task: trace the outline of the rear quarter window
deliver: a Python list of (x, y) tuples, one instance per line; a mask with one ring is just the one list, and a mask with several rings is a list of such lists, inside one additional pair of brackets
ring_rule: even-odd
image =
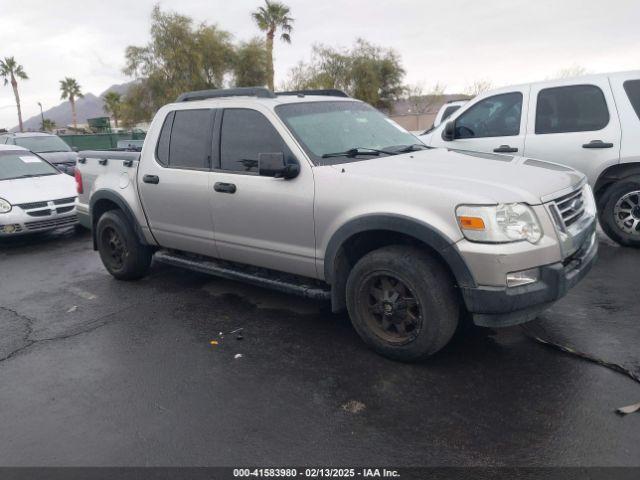
[(640, 79), (638, 80), (631, 80), (624, 82), (624, 88), (631, 103), (637, 115), (640, 120)]

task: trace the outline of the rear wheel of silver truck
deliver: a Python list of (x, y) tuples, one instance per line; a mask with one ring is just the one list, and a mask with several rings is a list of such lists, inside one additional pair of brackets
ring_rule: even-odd
[(149, 269), (152, 258), (152, 251), (150, 247), (141, 244), (126, 217), (120, 210), (110, 210), (99, 218), (96, 228), (96, 236), (98, 249), (102, 262), (111, 275), (118, 279), (125, 280), (134, 280), (145, 276)]
[(456, 330), (460, 315), (460, 301), (455, 289), (454, 279), (442, 264), (422, 249), (406, 246), (389, 246), (371, 252), (359, 260), (350, 273), (347, 282), (347, 305), (353, 326), (364, 341), (377, 352), (392, 359), (403, 361), (416, 361), (427, 357), (439, 351), (450, 341)]

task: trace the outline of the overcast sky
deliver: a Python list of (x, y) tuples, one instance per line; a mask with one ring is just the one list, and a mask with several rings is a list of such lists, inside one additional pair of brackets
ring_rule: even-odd
[[(291, 66), (308, 57), (312, 45), (318, 42), (333, 46), (349, 46), (358, 37), (396, 49), (402, 58), (408, 83), (423, 83), (428, 86), (438, 81), (446, 84), (448, 93), (460, 92), (475, 79), (487, 79), (499, 86), (548, 78), (562, 68), (580, 65), (593, 72), (640, 69), (640, 1), (635, 0), (344, 0), (286, 0), (296, 21), (291, 45), (276, 43), (276, 85), (282, 80)], [(37, 102), (41, 101), (46, 109), (60, 103), (58, 81), (66, 75), (76, 78), (85, 92), (100, 93), (111, 85), (131, 80), (121, 73), (124, 62), (124, 50), (127, 45), (145, 45), (149, 36), (149, 16), (154, 0), (0, 0), (0, 57), (13, 56), (24, 66), (30, 78), (19, 85), (25, 119), (39, 112)], [(248, 39), (259, 33), (249, 14), (260, 4), (260, 0), (163, 0), (161, 6), (190, 16), (199, 22), (214, 23), (233, 33), (236, 39)], [(11, 87), (0, 87), (0, 127), (13, 127), (17, 122)]]

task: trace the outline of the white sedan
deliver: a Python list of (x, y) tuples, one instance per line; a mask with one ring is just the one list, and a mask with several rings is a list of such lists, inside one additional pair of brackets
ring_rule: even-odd
[(13, 145), (0, 145), (0, 238), (35, 232), (39, 232), (77, 225), (78, 221), (75, 202), (77, 196), (75, 180), (62, 173), (45, 160), (26, 149)]

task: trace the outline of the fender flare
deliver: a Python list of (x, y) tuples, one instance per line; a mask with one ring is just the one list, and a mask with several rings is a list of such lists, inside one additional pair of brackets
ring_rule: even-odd
[(599, 196), (604, 191), (614, 182), (633, 176), (640, 176), (640, 162), (630, 162), (628, 163), (619, 163), (611, 166), (604, 170), (599, 176), (594, 186), (594, 193)]
[(355, 234), (377, 230), (386, 230), (404, 234), (420, 241), (438, 253), (455, 277), (458, 287), (463, 288), (472, 288), (476, 286), (474, 279), (467, 265), (454, 243), (449, 240), (443, 233), (430, 225), (419, 222), (414, 219), (398, 215), (382, 214), (376, 214), (356, 218), (343, 225), (334, 233), (327, 246), (324, 257), (324, 280), (332, 286), (332, 302), (334, 311), (338, 310), (343, 302), (344, 292), (342, 292), (346, 279), (335, 278), (336, 271), (341, 268), (345, 268), (344, 262), (346, 261), (341, 253), (343, 244)]
[(92, 194), (90, 202), (90, 213), (92, 229), (92, 235), (94, 250), (97, 250), (96, 225), (98, 219), (94, 219), (93, 213), (95, 204), (101, 200), (107, 200), (116, 204), (126, 217), (128, 221), (133, 227), (134, 231), (139, 242), (143, 245), (148, 245), (141, 228), (129, 206), (122, 196), (117, 193), (110, 190), (99, 190)]

